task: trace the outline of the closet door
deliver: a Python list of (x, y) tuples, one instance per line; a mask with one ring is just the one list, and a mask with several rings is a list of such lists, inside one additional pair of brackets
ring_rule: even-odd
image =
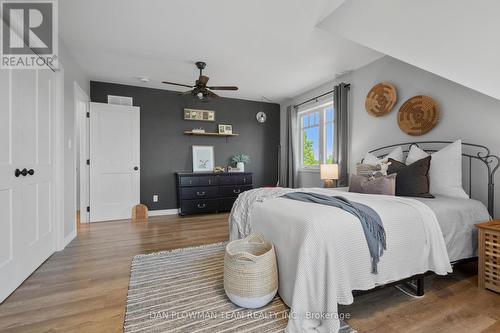
[(53, 181), (53, 128), (55, 75), (50, 69), (42, 70), (0, 70), (0, 77), (0, 281), (0, 303), (16, 288), (41, 264), (54, 252), (53, 214), (54, 210)]

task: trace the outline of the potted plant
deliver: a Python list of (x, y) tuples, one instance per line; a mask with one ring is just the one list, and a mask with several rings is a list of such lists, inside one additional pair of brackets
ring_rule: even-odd
[(244, 168), (245, 164), (250, 162), (250, 158), (248, 155), (240, 153), (233, 156), (231, 159), (233, 163), (236, 163), (236, 167), (238, 168), (240, 172), (244, 172)]

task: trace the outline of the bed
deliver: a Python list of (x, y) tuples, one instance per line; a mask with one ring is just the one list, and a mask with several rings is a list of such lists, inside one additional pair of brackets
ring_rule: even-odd
[(444, 238), (449, 258), (452, 263), (456, 263), (466, 259), (477, 257), (477, 234), (475, 224), (489, 220), (490, 216), (484, 204), (477, 200), (471, 199), (465, 199), (451, 198), (443, 196), (438, 196), (434, 199), (415, 198), (428, 206), (435, 213)]
[[(286, 332), (337, 332), (339, 323), (337, 315), (337, 304), (352, 304), (354, 290), (369, 290), (383, 285), (415, 278), (422, 284), (416, 288), (418, 293), (423, 293), (423, 276), (427, 272), (443, 275), (452, 272), (451, 264), (475, 256), (475, 244), (474, 224), (490, 219), (489, 212), (493, 212), (493, 177), (498, 165), (498, 158), (490, 154), (486, 147), (475, 145), (463, 144), (466, 148), (481, 149), (474, 154), (464, 149), (462, 155), (472, 168), (472, 158), (486, 164), (488, 179), (488, 209), (479, 201), (471, 199), (459, 199), (444, 197), (428, 199), (349, 193), (341, 190), (316, 188), (300, 189), (273, 188), (252, 190), (241, 195), (233, 207), (229, 222), (231, 240), (244, 237), (251, 233), (261, 233), (275, 245), (277, 255), (280, 282), (279, 293), (284, 302), (292, 309)], [(294, 191), (312, 192), (322, 194), (343, 196), (352, 201), (362, 203), (376, 210), (383, 221), (386, 234), (388, 247), (378, 265), (378, 275), (370, 272), (370, 253), (359, 221), (353, 216), (338, 208), (290, 200), (281, 197), (285, 194)], [(419, 142), (418, 145), (447, 144), (442, 142)], [(469, 168), (469, 194), (471, 189), (472, 172)], [(388, 146), (372, 151), (377, 152), (393, 146)], [(425, 149), (430, 152), (436, 151), (434, 147)], [(407, 147), (416, 143), (406, 143)]]

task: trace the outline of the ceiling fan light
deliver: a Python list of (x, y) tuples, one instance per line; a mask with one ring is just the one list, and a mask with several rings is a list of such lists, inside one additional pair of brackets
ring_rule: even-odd
[(204, 97), (203, 93), (202, 92), (198, 92), (196, 95), (201, 101)]

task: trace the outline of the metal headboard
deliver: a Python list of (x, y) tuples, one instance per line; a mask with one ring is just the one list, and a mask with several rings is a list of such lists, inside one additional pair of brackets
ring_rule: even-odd
[[(482, 162), (486, 166), (488, 190), (487, 194), (488, 210), (492, 218), (494, 214), (494, 176), (500, 164), (500, 159), (498, 156), (491, 154), (490, 149), (482, 145), (466, 143), (462, 143), (462, 157), (468, 161), (469, 169), (468, 177), (469, 183), (469, 196), (472, 196), (472, 161), (477, 160)], [(406, 155), (413, 144), (414, 145), (429, 153), (432, 153), (437, 151), (444, 146), (454, 142), (450, 141), (421, 141), (419, 142), (411, 142), (395, 144), (378, 148), (370, 151), (372, 153), (380, 158), (387, 155), (389, 153), (389, 149), (401, 146)]]

